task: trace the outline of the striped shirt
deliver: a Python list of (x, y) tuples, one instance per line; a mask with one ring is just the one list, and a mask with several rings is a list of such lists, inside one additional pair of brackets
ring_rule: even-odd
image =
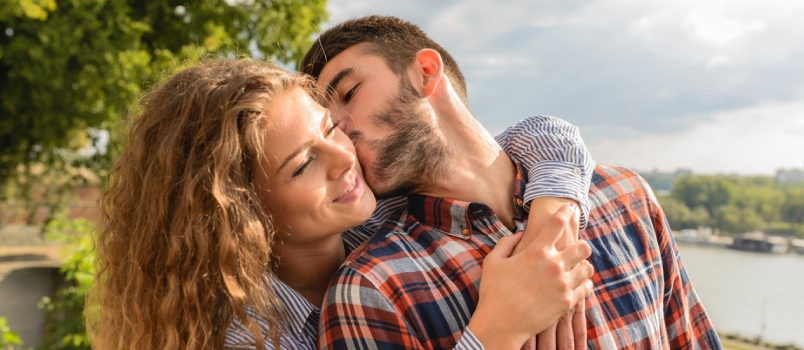
[[(584, 225), (589, 211), (589, 202), (586, 194), (594, 167), (594, 163), (582, 140), (578, 128), (558, 118), (547, 116), (535, 116), (519, 122), (496, 137), (505, 152), (518, 158), (527, 173), (534, 180), (529, 182), (524, 189), (522, 195), (526, 209), (532, 199), (545, 196), (571, 198), (581, 204), (581, 224)], [(283, 349), (315, 349), (317, 339), (315, 331), (318, 327), (320, 310), (318, 306), (312, 305), (297, 292), (277, 279), (273, 278), (274, 288), (280, 301), (284, 304), (287, 324), (279, 345)], [(374, 234), (393, 213), (405, 207), (408, 199), (404, 196), (378, 201), (377, 208), (371, 217), (363, 224), (343, 233), (344, 244), (348, 252), (352, 251)], [(254, 349), (254, 337), (236, 318), (233, 323), (227, 330), (225, 344), (228, 349)], [(482, 345), (468, 330), (455, 348), (482, 349)], [(249, 315), (256, 319), (263, 331), (267, 332), (267, 324), (263, 322), (249, 310)], [(274, 349), (274, 344), (266, 340), (265, 345), (266, 349)]]
[[(459, 342), (476, 306), (483, 259), (502, 237), (512, 234), (494, 215), (486, 205), (415, 194), (408, 196), (408, 205), (388, 219), (376, 235), (350, 255), (335, 275), (328, 291), (321, 317), (319, 347), (326, 349), (436, 349), (451, 348)], [(589, 349), (721, 349), (718, 337), (688, 278), (663, 213), (646, 182), (636, 174), (626, 169), (600, 166), (595, 170), (589, 195), (592, 206), (587, 225), (580, 235), (592, 248), (591, 262), (595, 268), (593, 293), (586, 301)], [(523, 195), (526, 180), (520, 168), (513, 198)], [(521, 230), (528, 220), (523, 208), (517, 206), (516, 230)]]

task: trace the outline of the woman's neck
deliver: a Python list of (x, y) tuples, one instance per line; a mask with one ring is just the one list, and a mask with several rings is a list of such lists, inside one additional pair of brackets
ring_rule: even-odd
[(279, 258), (279, 264), (276, 276), (283, 282), (298, 292), (311, 303), (319, 308), (322, 304), (326, 289), (332, 277), (345, 259), (346, 255), (341, 235), (337, 234), (315, 242), (308, 242), (301, 244), (290, 243), (279, 241), (275, 243), (273, 248)]

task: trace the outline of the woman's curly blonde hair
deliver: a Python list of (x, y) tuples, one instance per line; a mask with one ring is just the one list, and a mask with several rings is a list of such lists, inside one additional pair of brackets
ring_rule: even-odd
[[(226, 331), (236, 316), (254, 336), (257, 349), (262, 348), (266, 338), (278, 345), (284, 311), (271, 285), (273, 231), (269, 217), (262, 207), (251, 182), (264, 154), (266, 114), (275, 98), (293, 87), (311, 88), (308, 80), (269, 63), (250, 59), (217, 59), (179, 72), (157, 87), (143, 100), (141, 111), (132, 123), (125, 148), (111, 170), (106, 190), (100, 201), (102, 218), (96, 243), (99, 270), (87, 313), (88, 329), (94, 347), (100, 349), (192, 349), (223, 348)], [(269, 325), (267, 335), (261, 331), (255, 318), (261, 318)], [(247, 305), (254, 311), (255, 319), (249, 316)]]

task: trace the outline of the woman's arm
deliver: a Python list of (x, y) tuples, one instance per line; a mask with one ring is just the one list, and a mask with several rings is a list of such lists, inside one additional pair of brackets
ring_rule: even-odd
[[(523, 120), (496, 137), (498, 141), (508, 155), (520, 162), (527, 172), (528, 183), (523, 198), (525, 208), (529, 210), (528, 222), (522, 242), (515, 248), (513, 254), (517, 254), (537, 238), (539, 228), (544, 227), (552, 214), (567, 202), (576, 202), (580, 207), (578, 218), (571, 222), (572, 228), (557, 242), (556, 249), (561, 250), (577, 241), (579, 228), (585, 227), (590, 206), (587, 194), (595, 164), (581, 137), (577, 127), (561, 119), (549, 116), (536, 116)], [(553, 344), (560, 349), (559, 345), (574, 343), (576, 348), (583, 348), (586, 341), (586, 326), (584, 310), (581, 304), (562, 318), (560, 323), (554, 324), (539, 335), (539, 342)]]

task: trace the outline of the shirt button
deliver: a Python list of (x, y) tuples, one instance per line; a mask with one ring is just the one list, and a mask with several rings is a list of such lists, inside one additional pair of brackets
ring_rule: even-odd
[(571, 171), (576, 175), (580, 175), (581, 173), (581, 169), (577, 168), (575, 168)]
[(580, 198), (582, 197), (582, 193), (580, 191), (576, 191), (575, 193), (576, 197)]
[(471, 232), (470, 229), (466, 228), (462, 229), (461, 233), (465, 236), (469, 236)]
[(518, 206), (522, 207), (523, 205), (523, 199), (518, 197), (516, 197), (516, 202)]

